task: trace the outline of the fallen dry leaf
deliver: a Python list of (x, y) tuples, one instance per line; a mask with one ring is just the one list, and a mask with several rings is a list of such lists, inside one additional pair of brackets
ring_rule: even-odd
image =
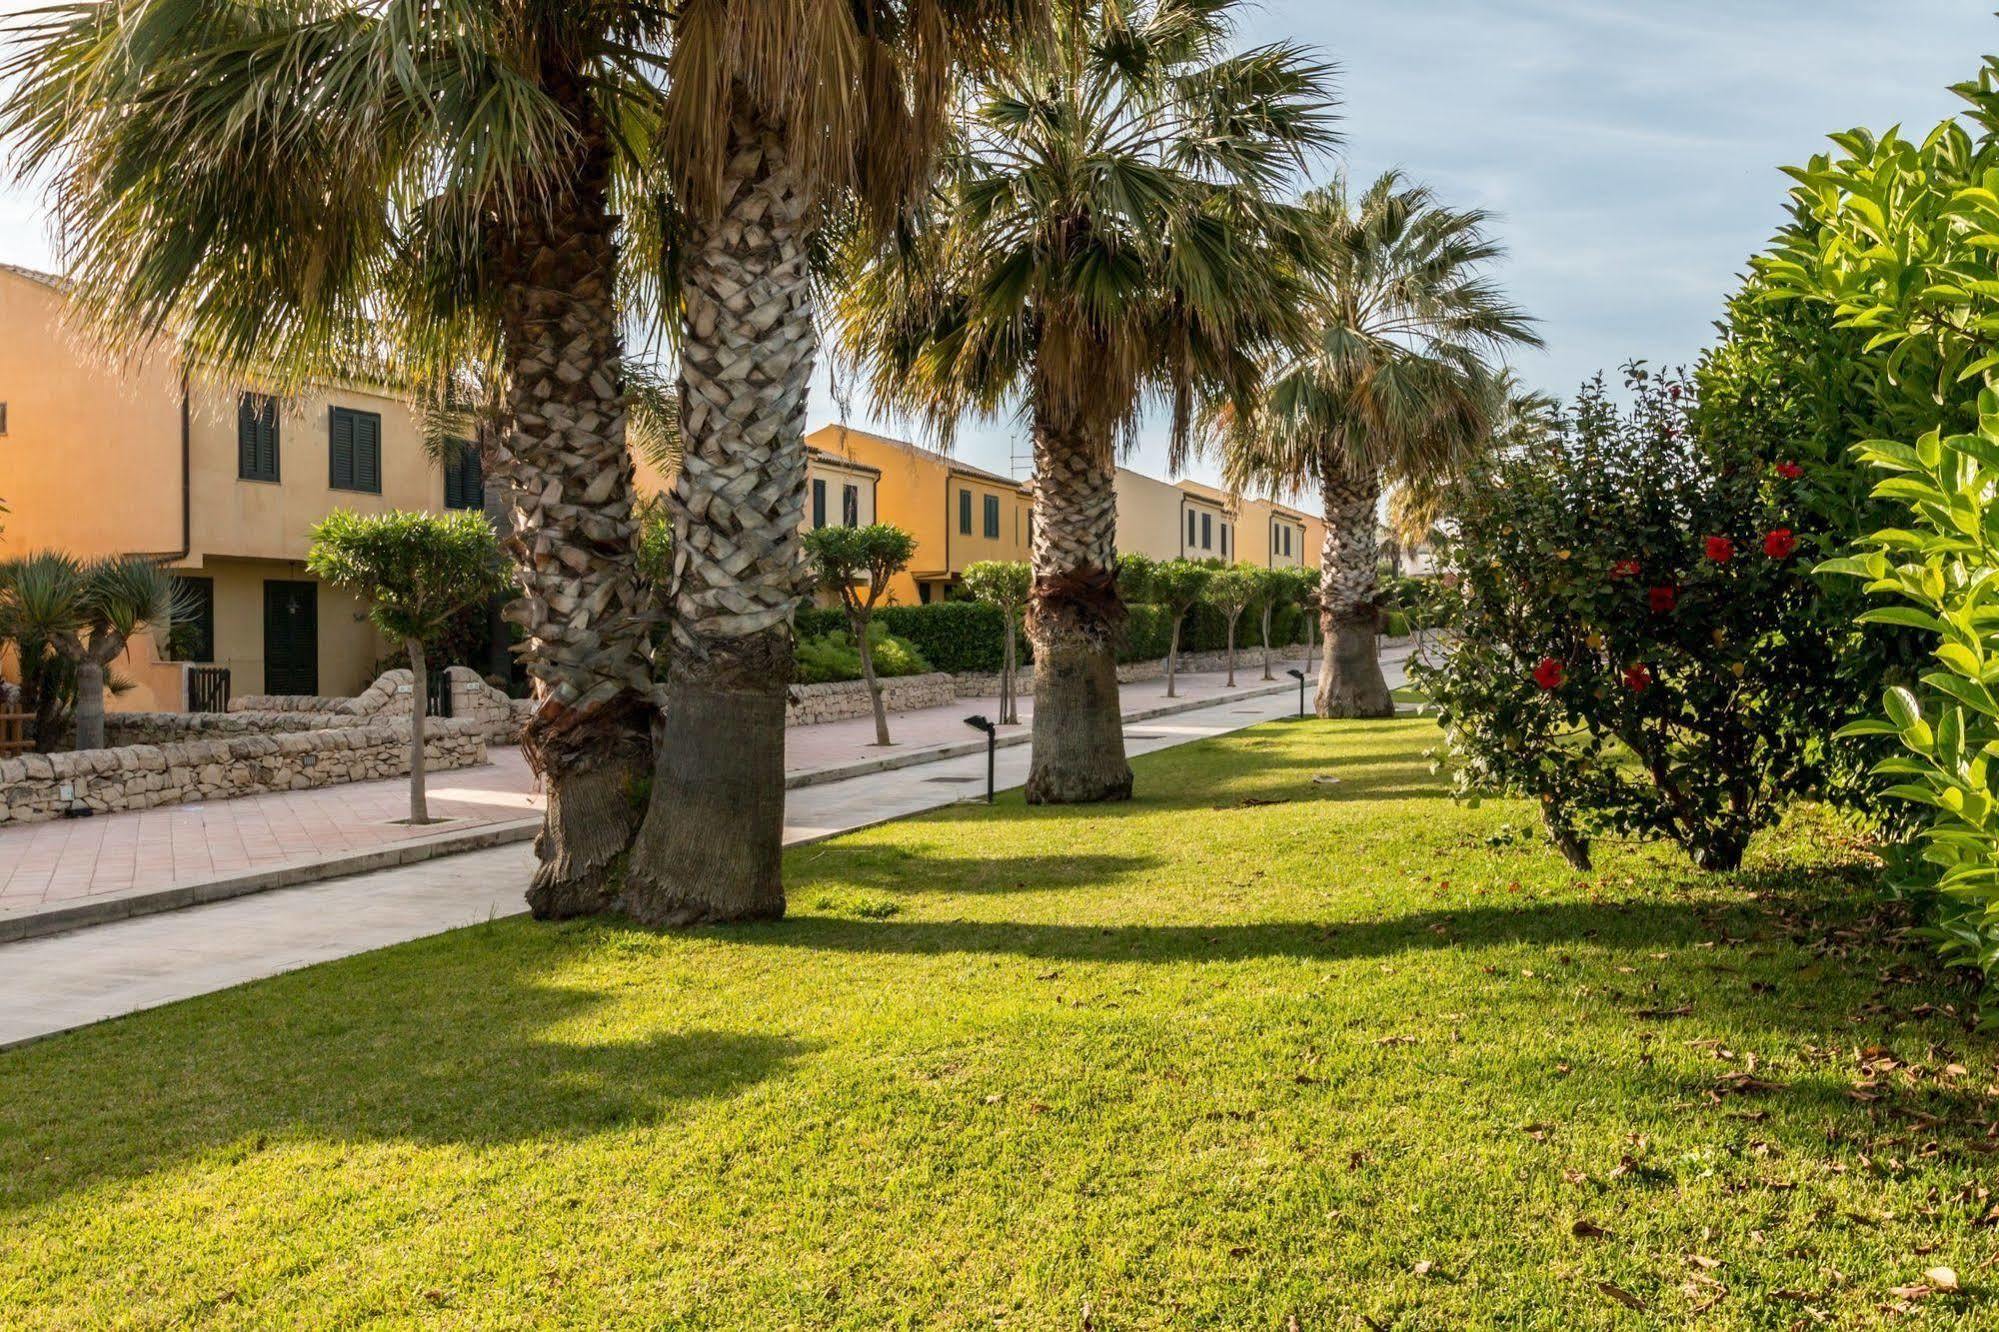
[(1611, 1237), (1611, 1232), (1586, 1219), (1578, 1219), (1572, 1224), (1571, 1233), (1578, 1238), (1599, 1239), (1607, 1239)]
[(1432, 1272), (1434, 1265), (1430, 1260), (1421, 1260), (1412, 1265), (1412, 1273), (1420, 1277), (1427, 1276)]
[(1927, 1270), (1924, 1275), (1927, 1282), (1938, 1290), (1955, 1292), (1960, 1289), (1958, 1276), (1953, 1268), (1938, 1266)]
[(1603, 1294), (1630, 1309), (1644, 1311), (1648, 1306), (1644, 1301), (1634, 1294), (1612, 1283), (1599, 1281), (1595, 1287)]

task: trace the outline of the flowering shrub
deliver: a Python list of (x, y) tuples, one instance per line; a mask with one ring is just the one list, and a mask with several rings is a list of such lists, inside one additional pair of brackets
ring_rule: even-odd
[(1703, 869), (1733, 869), (1754, 832), (1772, 822), (1789, 795), (1814, 788), (1840, 713), (1817, 689), (1846, 626), (1827, 634), (1815, 583), (1797, 552), (1796, 478), (1745, 453), (1700, 441), (1687, 426), (1692, 397), (1686, 381), (1631, 367), (1627, 381), (1635, 405), (1621, 413), (1599, 382), (1587, 387), (1554, 436), (1476, 470), (1456, 498), (1457, 533), (1443, 551), (1454, 642), (1439, 665), (1413, 668), (1416, 681), (1439, 707), (1458, 792), (1522, 794), (1539, 800), (1553, 841), (1579, 868), (1588, 866), (1590, 839), (1603, 834), (1671, 838)]

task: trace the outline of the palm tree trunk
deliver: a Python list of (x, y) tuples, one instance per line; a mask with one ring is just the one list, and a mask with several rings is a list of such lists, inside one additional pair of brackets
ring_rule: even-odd
[(87, 652), (75, 660), (74, 748), (80, 750), (103, 749), (105, 745), (104, 665)]
[(607, 910), (618, 865), (638, 823), (634, 794), (647, 775), (656, 714), (650, 643), (651, 605), (638, 571), (633, 466), (626, 444), (618, 312), (614, 302), (614, 220), (608, 212), (609, 156), (604, 129), (581, 82), (556, 71), (545, 80), (552, 95), (570, 109), (585, 142), (572, 188), (552, 194), (539, 216), (522, 223), (498, 245), (503, 353), (508, 367), (507, 425), (493, 451), (496, 479), (514, 498), (509, 546), (516, 558), (521, 595), (506, 613), (526, 631), (522, 659), (540, 700), (522, 736), (523, 752), (546, 785), (547, 806), (528, 902), (539, 918), (558, 918)]
[(1115, 502), (1112, 442), (1091, 438), (1081, 429), (1037, 417), (1034, 424), (1033, 575), (1027, 626), (1036, 661), (1031, 768), (1024, 795), (1030, 804), (1067, 804), (1129, 799), (1133, 780), (1124, 747), (1114, 639), (1125, 610), (1115, 585)]
[(414, 827), (429, 824), (426, 795), (425, 722), (427, 707), (428, 680), (424, 646), (421, 638), (411, 637), (404, 640), (412, 672), (412, 704), (409, 749), (410, 777), (408, 822)]
[(1377, 513), (1381, 485), (1378, 474), (1329, 465), (1321, 475), (1325, 531), (1321, 557), (1324, 651), (1317, 695), (1318, 717), (1390, 717), (1395, 706), (1380, 665), (1377, 634)]
[(714, 216), (691, 220), (684, 281), (684, 343), (681, 361), (684, 460), (668, 502), (675, 526), (674, 654), (649, 809), (632, 855), (621, 905), (637, 920), (665, 925), (782, 917), (785, 906), (781, 875), (786, 695), (794, 660), (792, 618), (807, 584), (801, 558), (805, 465), (803, 425), (815, 349), (810, 303), (808, 247), (815, 213), (775, 134), (739, 100), (730, 113), (729, 146)]

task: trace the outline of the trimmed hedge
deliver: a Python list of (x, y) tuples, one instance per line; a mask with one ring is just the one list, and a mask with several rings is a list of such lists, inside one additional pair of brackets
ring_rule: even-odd
[[(953, 673), (997, 673), (1001, 668), (1004, 650), (1004, 627), (1000, 610), (981, 602), (944, 602), (913, 606), (878, 607), (874, 619), (891, 634), (911, 644), (936, 670)], [(1118, 658), (1124, 663), (1162, 659), (1167, 653), (1171, 630), (1164, 608), (1153, 605), (1131, 605)], [(1213, 606), (1196, 605), (1182, 629), (1182, 652), (1220, 651), (1226, 647), (1226, 620)], [(847, 629), (846, 613), (838, 608), (808, 608), (797, 613), (797, 633), (802, 639)], [(1280, 607), (1273, 619), (1273, 641), (1279, 646), (1304, 642), (1304, 618), (1299, 607)], [(1261, 616), (1245, 614), (1238, 626), (1238, 649), (1261, 647)], [(1031, 660), (1031, 649), (1024, 631), (1018, 638), (1018, 653), (1023, 664)]]

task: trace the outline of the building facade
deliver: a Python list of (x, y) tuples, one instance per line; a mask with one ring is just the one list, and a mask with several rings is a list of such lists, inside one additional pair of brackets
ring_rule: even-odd
[(340, 386), (279, 400), (230, 386), (187, 382), (170, 356), (111, 362), (81, 345), (65, 323), (66, 299), (59, 279), (0, 266), (0, 417), (0, 499), (11, 509), (0, 537), (0, 553), (13, 556), (50, 548), (81, 557), (138, 553), (159, 558), (181, 578), (197, 613), (172, 636), (178, 651), (143, 636), (112, 669), (134, 687), (110, 703), (121, 710), (176, 710), (184, 705), (184, 667), (193, 664), (227, 667), (232, 693), (355, 694), (370, 682), (375, 664), (390, 652), (353, 596), (320, 583), (304, 568), (310, 526), (337, 507), (370, 514), (399, 509), (481, 508), (484, 499), (477, 455), (469, 446), (442, 467), (428, 457), (412, 411), (402, 400), (366, 386)]

